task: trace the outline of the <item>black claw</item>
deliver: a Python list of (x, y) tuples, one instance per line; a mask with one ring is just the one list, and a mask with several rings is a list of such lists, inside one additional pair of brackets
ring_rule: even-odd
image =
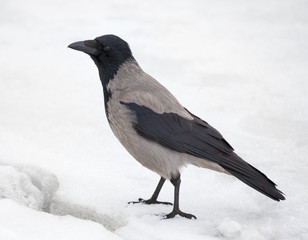
[(169, 205), (173, 205), (172, 203), (168, 202), (161, 202), (154, 199), (151, 199), (151, 198), (147, 200), (145, 200), (141, 198), (139, 198), (138, 201), (131, 201), (127, 203), (130, 204), (135, 204), (139, 203), (151, 205), (149, 204), (158, 204)]
[(142, 203), (144, 200), (141, 198), (139, 198), (138, 201), (129, 201), (128, 204), (135, 204)]

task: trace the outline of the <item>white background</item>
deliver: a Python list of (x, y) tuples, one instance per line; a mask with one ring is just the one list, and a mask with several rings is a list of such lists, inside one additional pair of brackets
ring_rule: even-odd
[[(0, 240), (31, 239), (198, 239), (308, 239), (308, 161), (308, 4), (305, 0), (245, 1), (208, 1), (124, 1), (77, 0), (73, 1), (1, 0), (0, 5), (0, 234)], [(196, 215), (199, 220), (189, 220), (178, 217), (170, 220), (161, 220), (162, 214), (172, 211), (170, 206), (127, 205), (127, 201), (150, 197), (159, 179), (157, 175), (144, 168), (130, 156), (113, 135), (105, 118), (102, 90), (96, 67), (87, 55), (66, 48), (69, 43), (110, 33), (118, 35), (129, 43), (135, 57), (144, 71), (156, 78), (172, 92), (184, 106), (219, 130), (235, 149), (237, 153), (272, 179), (286, 195), (286, 202), (274, 202), (232, 177), (211, 171), (190, 166), (183, 169), (180, 202), (182, 210)], [(166, 182), (159, 199), (170, 202), (173, 198), (173, 186)]]

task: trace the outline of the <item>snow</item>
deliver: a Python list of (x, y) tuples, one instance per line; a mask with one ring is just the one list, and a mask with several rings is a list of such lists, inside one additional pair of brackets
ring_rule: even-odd
[[(307, 177), (308, 133), (308, 56), (308, 3), (302, 0), (246, 1), (208, 1), (123, 1), (77, 0), (73, 1), (1, 0), (0, 5), (0, 113), (0, 239), (108, 239), (261, 239), (308, 239), (308, 204)], [(178, 217), (162, 221), (161, 216), (172, 211), (170, 206), (127, 205), (129, 201), (150, 197), (160, 177), (142, 167), (124, 149), (110, 131), (104, 112), (102, 91), (95, 64), (85, 55), (65, 47), (72, 42), (91, 38), (112, 32), (128, 41), (137, 60), (143, 69), (162, 83), (193, 113), (203, 118), (222, 133), (239, 155), (270, 177), (286, 195), (286, 201), (277, 203), (251, 189), (233, 177), (190, 166), (183, 169), (180, 202), (181, 209), (197, 216), (198, 220), (189, 220)], [(173, 187), (167, 182), (158, 198), (163, 201), (173, 201)]]
[(230, 221), (225, 220), (227, 221), (222, 222), (218, 227), (218, 230), (224, 237), (229, 238), (234, 238), (240, 236), (242, 228), (240, 224), (237, 222), (232, 220)]
[(77, 240), (86, 239), (90, 237), (94, 239), (102, 239), (119, 240), (121, 238), (103, 228), (99, 224), (83, 220), (69, 216), (61, 217), (57, 217), (43, 212), (35, 211), (32, 209), (24, 207), (11, 200), (5, 199), (1, 200), (0, 209), (1, 213), (0, 218), (0, 239), (7, 240), (42, 239), (47, 240), (60, 239)]
[(43, 201), (44, 197), (41, 191), (37, 187), (33, 185), (29, 176), (24, 173), (20, 172), (13, 168), (9, 166), (0, 166), (0, 177), (1, 175), (0, 182), (1, 183), (0, 190), (0, 198), (7, 198), (12, 199), (24, 205), (34, 209), (41, 210), (43, 206)]

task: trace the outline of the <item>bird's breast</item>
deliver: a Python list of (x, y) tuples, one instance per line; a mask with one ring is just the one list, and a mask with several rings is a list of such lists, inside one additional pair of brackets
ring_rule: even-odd
[(136, 118), (128, 108), (117, 100), (112, 97), (107, 104), (108, 104), (108, 117), (110, 126), (114, 134), (130, 154), (140, 163), (145, 167), (159, 174), (159, 175), (169, 179), (173, 176), (177, 175), (181, 166), (185, 165), (183, 155), (171, 150), (164, 147), (157, 143), (144, 138), (137, 133), (134, 128), (132, 124), (136, 121), (135, 117)]

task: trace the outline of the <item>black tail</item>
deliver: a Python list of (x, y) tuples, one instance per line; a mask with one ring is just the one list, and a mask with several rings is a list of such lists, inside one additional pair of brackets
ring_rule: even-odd
[(231, 160), (229, 155), (225, 160), (220, 162), (221, 168), (222, 167), (231, 174), (246, 184), (251, 187), (272, 199), (277, 201), (286, 200), (282, 192), (276, 188), (277, 185), (272, 181), (263, 173), (246, 162), (238, 156), (235, 153)]

